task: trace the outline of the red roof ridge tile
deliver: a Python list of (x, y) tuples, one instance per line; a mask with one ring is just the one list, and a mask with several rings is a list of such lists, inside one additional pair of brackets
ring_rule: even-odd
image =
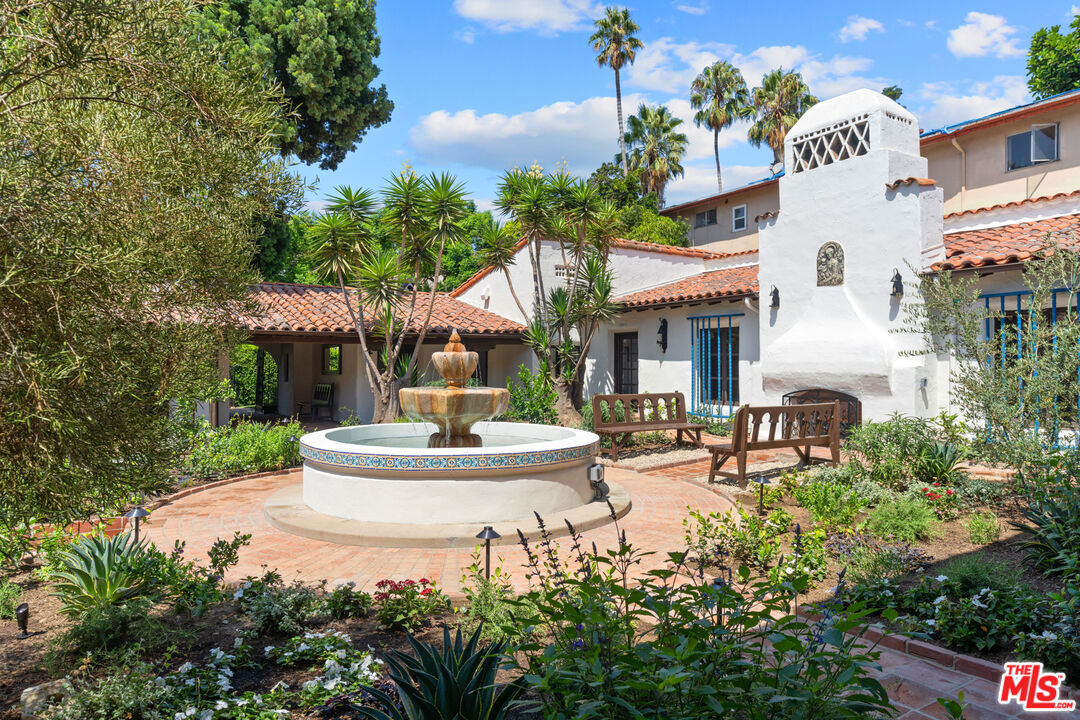
[(996, 266), (1026, 261), (1047, 247), (1048, 241), (1074, 249), (1080, 248), (1080, 213), (976, 229), (953, 232), (944, 235), (946, 259), (930, 266), (931, 271), (952, 270)]
[(975, 208), (948, 213), (944, 215), (945, 219), (984, 212), (1011, 207), (1016, 207), (1028, 204), (1034, 204), (1056, 200), (1069, 197), (1080, 196), (1080, 189), (1068, 192), (1061, 192), (1050, 195), (1036, 197), (996, 204), (994, 205)]
[(916, 184), (920, 186), (936, 186), (936, 182), (934, 179), (911, 176), (910, 177), (898, 179), (890, 183), (885, 184), (886, 189), (893, 192), (903, 185), (909, 185)]

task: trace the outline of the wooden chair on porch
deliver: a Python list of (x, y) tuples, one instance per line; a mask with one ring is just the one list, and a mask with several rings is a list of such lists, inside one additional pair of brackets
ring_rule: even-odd
[(313, 419), (317, 419), (319, 411), (323, 409), (327, 410), (327, 417), (333, 419), (334, 397), (334, 384), (330, 383), (320, 383), (315, 385), (313, 392), (312, 399), (307, 402), (301, 402), (297, 404), (298, 412), (301, 416), (307, 414)]

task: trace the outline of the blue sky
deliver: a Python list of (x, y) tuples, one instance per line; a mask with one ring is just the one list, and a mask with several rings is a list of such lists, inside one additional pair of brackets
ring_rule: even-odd
[[(603, 5), (585, 0), (382, 0), (376, 9), (383, 50), (377, 62), (395, 108), (389, 124), (371, 131), (334, 173), (300, 165), (296, 168), (315, 188), (308, 193), (309, 207), (318, 210), (324, 197), (340, 184), (378, 188), (407, 161), (417, 172), (449, 170), (463, 180), (480, 208), (489, 208), (502, 170), (537, 162), (550, 171), (560, 165), (584, 177), (618, 150), (613, 71), (598, 67), (587, 39)], [(688, 99), (690, 82), (702, 66), (726, 58), (741, 68), (751, 88), (765, 71), (780, 66), (800, 70), (814, 92), (823, 99), (865, 86), (877, 90), (896, 83), (905, 90), (901, 100), (928, 130), (1026, 102), (1025, 55), (1031, 33), (1043, 26), (1067, 23), (1080, 8), (1070, 3), (981, 2), (975, 5), (944, 1), (936, 3), (738, 3), (715, 0), (641, 0), (629, 5), (645, 46), (622, 76), (623, 114), (633, 113), (639, 103), (665, 104), (680, 118), (690, 139), (685, 178), (670, 183), (666, 199), (670, 205), (716, 192), (711, 133), (693, 126)], [(720, 134), (725, 190), (766, 175), (772, 152), (747, 144), (745, 126), (736, 125)]]

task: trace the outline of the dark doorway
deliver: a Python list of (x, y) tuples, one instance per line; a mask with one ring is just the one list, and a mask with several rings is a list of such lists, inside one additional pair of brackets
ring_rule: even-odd
[(638, 334), (634, 333), (618, 333), (614, 334), (615, 344), (615, 360), (614, 375), (615, 393), (620, 394), (633, 394), (638, 393)]

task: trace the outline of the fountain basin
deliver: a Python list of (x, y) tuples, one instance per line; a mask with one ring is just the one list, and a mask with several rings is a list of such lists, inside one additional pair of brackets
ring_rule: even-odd
[[(411, 418), (434, 424), (441, 435), (452, 437), (467, 437), (473, 434), (471, 428), (477, 422), (504, 413), (508, 407), (509, 393), (505, 388), (435, 387), (404, 388), (399, 391), (399, 399), (403, 413)], [(456, 354), (444, 353), (452, 356)]]
[(554, 518), (592, 501), (594, 493), (586, 473), (597, 452), (599, 437), (590, 432), (553, 426), (495, 422), (476, 422), (471, 429), (483, 439), (482, 448), (427, 448), (428, 437), (440, 429), (432, 423), (402, 423), (335, 428), (303, 435), (299, 453), (304, 460), (302, 502), (313, 511), (336, 518), (381, 524), (422, 525), (477, 525), (520, 522), (534, 525), (533, 512)]

